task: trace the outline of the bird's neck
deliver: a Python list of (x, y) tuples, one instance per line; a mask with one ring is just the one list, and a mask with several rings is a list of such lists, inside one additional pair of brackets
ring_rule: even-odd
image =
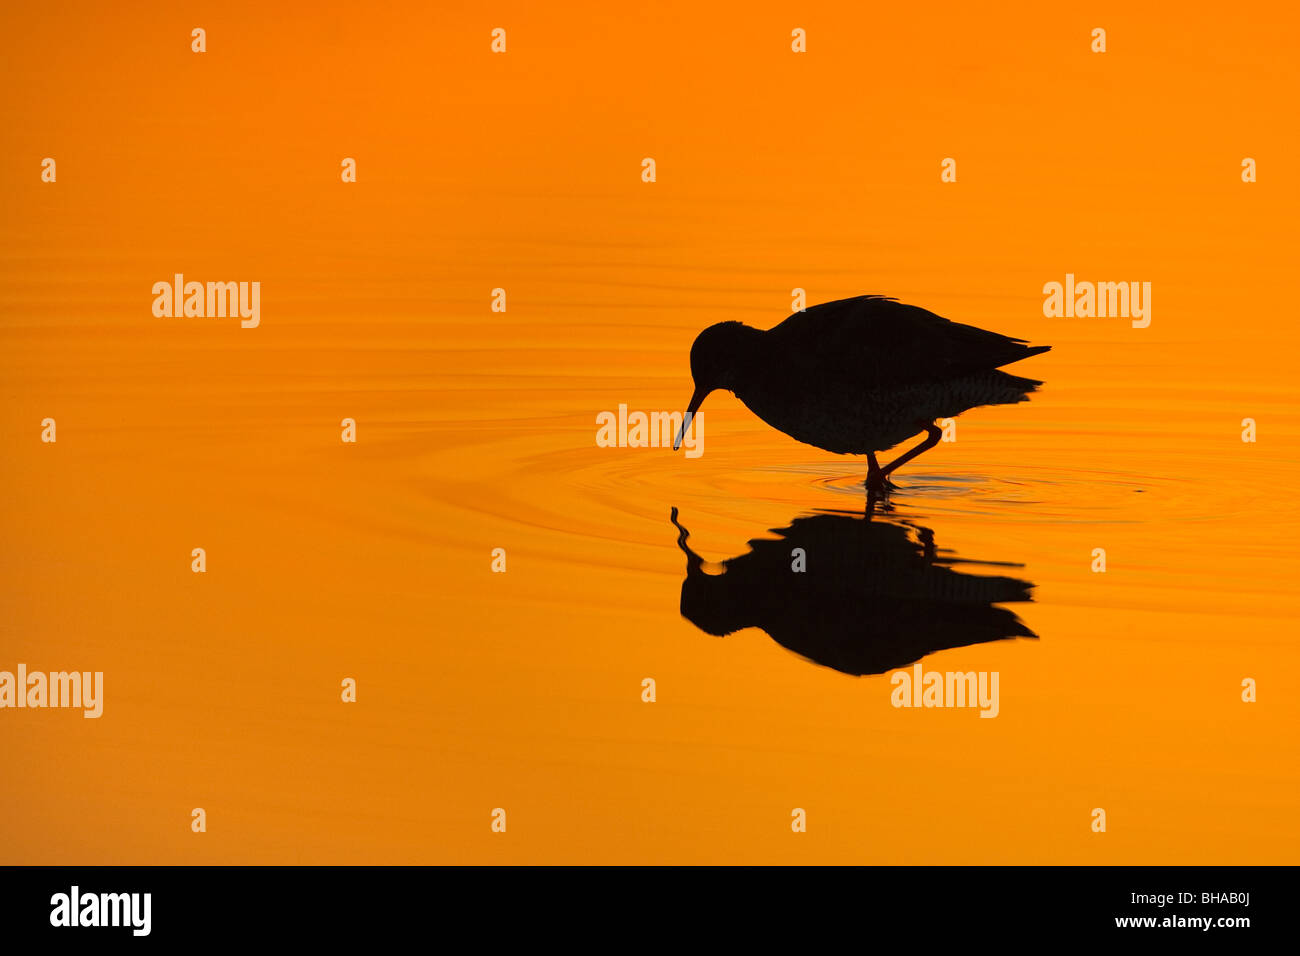
[(745, 391), (752, 382), (766, 377), (767, 350), (763, 331), (741, 324), (736, 329), (728, 349), (729, 360), (723, 374), (725, 380), (722, 386), (734, 392)]

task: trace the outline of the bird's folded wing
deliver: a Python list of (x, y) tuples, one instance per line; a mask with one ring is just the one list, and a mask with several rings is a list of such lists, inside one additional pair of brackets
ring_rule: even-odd
[(886, 387), (949, 379), (1006, 365), (1043, 350), (1027, 346), (1024, 341), (945, 319), (924, 309), (879, 296), (863, 296), (820, 304), (795, 314), (770, 331), (772, 341), (796, 374), (806, 366), (823, 374), (860, 378), (865, 384)]

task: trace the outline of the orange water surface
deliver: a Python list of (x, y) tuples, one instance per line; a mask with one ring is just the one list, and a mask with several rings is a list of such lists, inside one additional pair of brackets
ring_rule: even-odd
[[(0, 863), (1295, 863), (1300, 857), (1300, 665), (1295, 606), (1300, 479), (1295, 293), (1300, 147), (1295, 10), (1267, 3), (1236, 17), (1211, 4), (606, 4), (11, 4), (0, 17), (0, 191), (0, 669), (104, 671), (105, 711), (0, 710)], [(598, 413), (681, 409), (691, 391), (687, 351), (700, 328), (732, 318), (766, 329), (789, 314), (795, 287), (812, 303), (875, 291), (1054, 349), (1012, 369), (1047, 383), (1028, 404), (970, 411), (946, 442), (902, 470), (885, 521), (927, 531), (941, 554), (1034, 584), (1034, 601), (1012, 608), (1036, 635), (928, 654), (925, 669), (1000, 673), (1000, 712), (892, 707), (889, 674), (853, 677), (799, 658), (754, 628), (715, 638), (681, 616), (685, 562), (671, 508), (709, 569), (817, 511), (863, 511), (863, 460), (824, 453), (771, 430), (725, 392), (706, 402), (704, 455), (596, 445)], [(151, 285), (173, 277), (261, 283), (261, 322), (153, 316)], [(1082, 279), (1152, 282), (1152, 322), (1043, 316), (1043, 284)], [(341, 182), (342, 158), (356, 158), (357, 183)], [(207, 30), (207, 52), (191, 52), (192, 28)], [(57, 160), (57, 182), (41, 182), (42, 158)], [(356, 444), (340, 441), (342, 419), (357, 421)], [(1093, 28), (1107, 29), (1106, 53), (1091, 52)], [(57, 420), (57, 442), (41, 442), (42, 419)]]

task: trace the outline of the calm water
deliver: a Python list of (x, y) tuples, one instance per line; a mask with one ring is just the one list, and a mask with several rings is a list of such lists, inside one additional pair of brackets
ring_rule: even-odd
[[(434, 64), (419, 39), (445, 22), (280, 24), (238, 5), (212, 23), (221, 56), (172, 49), (172, 25), (80, 24), (15, 13), (4, 50), (24, 98), (3, 101), (14, 144), (0, 159), (8, 211), (0, 231), (1, 666), (105, 671), (105, 717), (23, 709), (0, 717), (0, 856), (7, 862), (1294, 862), (1300, 849), (1295, 588), (1300, 472), (1290, 272), (1297, 207), (1294, 126), (1275, 119), (1295, 95), (1282, 31), (1239, 24), (1133, 16), (1108, 66), (1069, 45), (1067, 16), (1037, 12), (997, 25), (955, 8), (921, 27), (895, 11), (814, 25), (818, 56), (791, 65), (784, 9), (761, 7), (743, 22), (681, 6), (628, 23), (595, 9), (544, 18), (516, 9), (518, 51), (495, 63), (448, 35)], [(823, 453), (773, 432), (725, 393), (705, 404), (705, 454), (596, 446), (598, 412), (679, 410), (690, 395), (687, 352), (698, 330), (723, 318), (769, 327), (787, 315), (795, 286), (814, 302), (876, 291), (1055, 349), (1013, 368), (1047, 383), (1030, 403), (963, 415), (956, 436), (906, 467), (878, 528), (801, 518), (864, 511), (864, 462)], [(688, 531), (702, 587), (747, 583), (764, 608), (804, 645), (977, 637), (990, 611), (900, 603), (900, 595), (1004, 594), (977, 580), (935, 592), (935, 570), (1032, 584), (1032, 600), (998, 604), (1035, 634), (925, 653), (926, 670), (999, 672), (1000, 711), (892, 708), (889, 674), (854, 676), (803, 659), (755, 627), (717, 638), (681, 615), (688, 564), (671, 511)], [(1044, 318), (1040, 288), (1065, 275), (1154, 282), (1153, 324)], [(150, 315), (150, 285), (179, 271), (199, 280), (261, 280), (262, 326)], [(775, 573), (777, 531), (794, 526), (864, 568), (862, 592), (839, 576), (836, 601), (812, 601)], [(855, 38), (885, 30), (894, 38), (864, 67)], [(1108, 135), (1072, 141), (1080, 115), (1108, 117)], [(1237, 163), (1253, 151), (1269, 175), (1245, 187)], [(196, 112), (230, 135), (187, 141)], [(339, 156), (360, 157), (356, 188), (338, 182)], [(57, 45), (77, 67), (47, 77), (47, 52)], [(938, 161), (959, 155), (959, 183), (939, 184)], [(58, 184), (39, 182), (37, 161), (56, 154)], [(659, 182), (639, 182), (644, 155), (660, 157)], [(43, 418), (57, 419), (58, 443), (38, 441)], [(208, 833), (190, 833), (193, 807), (208, 811)], [(494, 287), (508, 289), (508, 312), (489, 311)], [(357, 704), (339, 702), (343, 678), (357, 680)], [(490, 832), (492, 809), (508, 811), (508, 833)], [(475, 36), (480, 26), (459, 11), (447, 22)], [(807, 834), (791, 834), (792, 809), (807, 810)], [(207, 573), (190, 572), (194, 547), (207, 549)], [(1245, 417), (1258, 420), (1259, 441), (1240, 441)], [(1106, 809), (1107, 833), (1090, 831), (1093, 808)], [(1257, 681), (1258, 702), (1241, 701), (1242, 679)], [(1260, 95), (1235, 94), (1243, 70)], [(669, 48), (685, 68), (659, 70)]]
[[(71, 833), (64, 859), (541, 860), (1198, 860), (1289, 859), (1295, 849), (1293, 551), (1295, 464), (1241, 440), (1227, 410), (1198, 453), (1180, 432), (1117, 407), (1072, 425), (1097, 383), (1070, 377), (1082, 364), (1068, 347), (1025, 364), (1050, 383), (1031, 404), (964, 415), (956, 437), (900, 472), (890, 510), (871, 519), (904, 530), (861, 556), (872, 601), (901, 586), (890, 570), (927, 536), (941, 567), (1032, 583), (1033, 602), (1005, 605), (1037, 636), (942, 650), (923, 658), (925, 669), (1000, 672), (1000, 713), (891, 708), (889, 675), (853, 677), (794, 655), (757, 628), (714, 638), (680, 614), (687, 563), (669, 512), (676, 509), (708, 573), (804, 515), (865, 512), (861, 461), (821, 453), (768, 430), (728, 395), (712, 396), (700, 459), (661, 449), (596, 448), (594, 412), (627, 400), (634, 408), (674, 408), (686, 393), (684, 328), (642, 336), (683, 350), (661, 373), (604, 372), (613, 350), (582, 357), (553, 346), (503, 350), (469, 323), (442, 346), (400, 324), (374, 325), (362, 350), (345, 341), (310, 352), (310, 370), (273, 374), (265, 351), (172, 349), (143, 363), (120, 394), (91, 356), (120, 345), (112, 332), (68, 351), (85, 373), (79, 380), (8, 369), (27, 415), (6, 421), (13, 435), (31, 431), (36, 395), (60, 388), (58, 446), (23, 440), (6, 483), (7, 643), (17, 660), (105, 670), (107, 718), (87, 723), (53, 712), (10, 713), (11, 807), (32, 829), (13, 835), (11, 858), (48, 859), (41, 832)], [(925, 637), (863, 619), (856, 633), (834, 604), (796, 629), (806, 641), (917, 642)], [(183, 844), (190, 806), (234, 817), (195, 852)], [(493, 843), (485, 822), (492, 807), (508, 809), (510, 843)], [(806, 844), (788, 841), (791, 808), (810, 812)], [(1110, 815), (1105, 844), (1087, 828), (1094, 806)], [(341, 677), (359, 680), (358, 705), (337, 703)], [(342, 445), (337, 421), (357, 417), (360, 442)], [(6, 355), (31, 358), (43, 337), (30, 333)], [(190, 573), (190, 547), (207, 547), (209, 573)], [(959, 643), (967, 625), (959, 612), (937, 639)], [(1272, 834), (1265, 847), (1242, 841), (1245, 822)], [(1258, 704), (1238, 700), (1243, 676), (1259, 682)], [(507, 573), (491, 574), (491, 550), (507, 549)], [(156, 825), (180, 805), (180, 836)], [(1095, 547), (1107, 549), (1107, 573), (1090, 571)], [(645, 677), (657, 683), (655, 704), (640, 701)], [(766, 564), (773, 592), (791, 586)], [(902, 614), (898, 628), (934, 626)], [(824, 553), (810, 547), (811, 577)]]

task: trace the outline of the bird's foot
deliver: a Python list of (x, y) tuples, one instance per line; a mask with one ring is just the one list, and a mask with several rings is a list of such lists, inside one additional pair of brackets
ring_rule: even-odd
[(895, 490), (898, 486), (891, 481), (887, 476), (882, 473), (868, 473), (865, 485), (866, 490), (869, 495), (881, 496), (886, 495), (891, 491)]

